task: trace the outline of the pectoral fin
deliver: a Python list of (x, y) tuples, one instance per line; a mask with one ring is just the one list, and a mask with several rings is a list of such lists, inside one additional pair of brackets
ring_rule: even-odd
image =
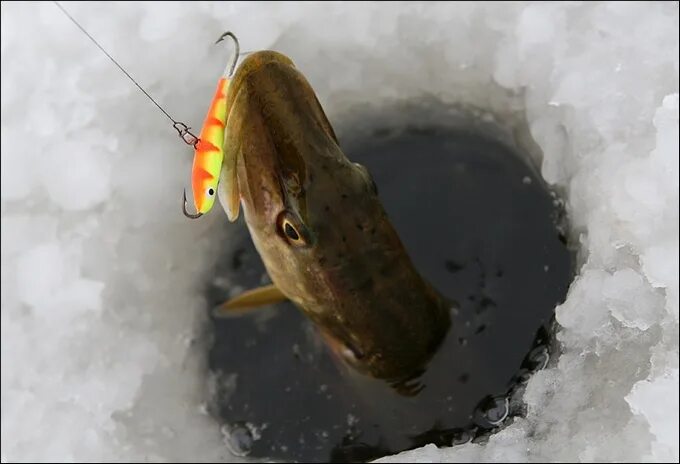
[(246, 94), (241, 92), (232, 103), (232, 107), (227, 109), (227, 118), (224, 137), (223, 147), (224, 157), (222, 167), (220, 173), (220, 180), (218, 186), (218, 197), (227, 215), (229, 221), (233, 222), (237, 220), (240, 212), (240, 195), (237, 174), (237, 169), (238, 159), (241, 154), (241, 140), (238, 138), (242, 132), (243, 118), (240, 117), (239, 108)]
[(274, 284), (265, 286), (247, 291), (233, 298), (232, 298), (215, 309), (215, 316), (228, 316), (232, 314), (241, 313), (245, 310), (251, 310), (263, 306), (277, 303), (288, 299)]

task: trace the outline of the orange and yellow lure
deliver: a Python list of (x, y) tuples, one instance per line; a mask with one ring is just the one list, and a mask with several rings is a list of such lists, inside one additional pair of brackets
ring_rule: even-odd
[(217, 190), (224, 157), (223, 149), (227, 112), (226, 101), (229, 79), (233, 74), (240, 54), (238, 40), (232, 32), (224, 32), (216, 42), (217, 44), (226, 37), (230, 37), (234, 41), (235, 51), (233, 61), (228, 65), (218, 83), (217, 89), (210, 106), (199, 138), (192, 134), (184, 123), (177, 121), (145, 90), (136, 81), (68, 12), (60, 3), (55, 1), (55, 5), (127, 76), (139, 89), (173, 124), (172, 126), (185, 143), (194, 146), (195, 150), (192, 171), (192, 185), (195, 208), (197, 212), (193, 215), (187, 211), (186, 191), (184, 191), (182, 208), (185, 216), (194, 219), (199, 217), (208, 212), (213, 206)]
[(194, 203), (198, 214), (205, 214), (212, 208), (217, 192), (217, 186), (224, 156), (223, 148), (226, 119), (226, 93), (228, 86), (228, 78), (222, 77), (218, 82), (217, 88), (204, 122), (195, 151), (192, 170), (192, 183)]
[[(217, 87), (203, 124), (198, 141), (195, 145), (195, 152), (192, 169), (191, 180), (193, 192), (193, 196), (196, 214), (189, 214), (184, 207), (184, 214), (191, 218), (197, 218), (210, 211), (217, 195), (217, 188), (224, 158), (223, 148), (227, 115), (226, 99), (229, 83), (229, 78), (233, 73), (239, 55), (238, 40), (228, 31), (221, 36), (218, 42), (229, 36), (233, 38), (236, 48), (233, 62), (225, 70), (223, 76), (219, 79)], [(186, 205), (186, 193), (184, 199)]]

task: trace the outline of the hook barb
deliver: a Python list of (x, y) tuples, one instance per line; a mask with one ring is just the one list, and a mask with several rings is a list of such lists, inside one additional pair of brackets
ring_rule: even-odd
[(228, 74), (227, 71), (225, 68), (226, 77), (231, 77), (234, 71), (240, 54), (240, 49), (239, 42), (236, 36), (232, 32), (228, 31), (221, 35), (215, 43), (216, 45), (227, 37), (231, 37), (234, 43), (235, 51), (233, 60), (228, 68)]
[(204, 214), (203, 213), (198, 212), (194, 214), (188, 212), (187, 207), (186, 189), (184, 189), (183, 192), (183, 203), (182, 207), (183, 213), (186, 217), (192, 219), (196, 219), (202, 216)]

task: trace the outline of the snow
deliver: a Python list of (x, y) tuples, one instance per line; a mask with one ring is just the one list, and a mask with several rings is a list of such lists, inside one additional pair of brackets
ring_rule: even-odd
[[(271, 47), (292, 57), (311, 82), (334, 124), (350, 118), (354, 109), (430, 95), (445, 103), (460, 102), (493, 112), (501, 122), (526, 118), (530, 134), (544, 152), (539, 164), (544, 179), (563, 191), (580, 255), (578, 275), (565, 302), (556, 309), (561, 355), (529, 381), (525, 397), (529, 413), (482, 444), (471, 443), (451, 448), (426, 447), (381, 461), (449, 462), (468, 461), (678, 461), (678, 2), (440, 3), (358, 4), (324, 3), (147, 3), (65, 3), (69, 10), (175, 118), (197, 127), (230, 50), (212, 44), (225, 29), (237, 33), (244, 51)], [(2, 461), (230, 460), (219, 428), (202, 407), (208, 382), (199, 345), (205, 310), (201, 287), (214, 256), (216, 232), (227, 220), (219, 209), (198, 221), (187, 221), (180, 213), (181, 189), (188, 186), (191, 152), (177, 138), (169, 123), (52, 3), (1, 3), (2, 106), (1, 161), (2, 254), (1, 273)]]

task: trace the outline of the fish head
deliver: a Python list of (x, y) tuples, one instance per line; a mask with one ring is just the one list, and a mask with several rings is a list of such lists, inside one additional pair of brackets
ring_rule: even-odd
[(365, 167), (349, 161), (340, 149), (337, 138), (311, 86), (289, 58), (274, 51), (261, 51), (248, 56), (236, 71), (231, 82), (227, 105), (229, 110), (225, 135), (225, 167), (220, 183), (220, 197), (227, 213), (233, 221), (241, 206), (253, 241), (273, 281), (288, 298), (306, 308), (327, 305), (336, 297), (332, 283), (327, 277), (327, 269), (353, 245), (362, 247), (358, 227), (369, 222), (371, 217), (382, 210), (377, 198), (376, 186)]

